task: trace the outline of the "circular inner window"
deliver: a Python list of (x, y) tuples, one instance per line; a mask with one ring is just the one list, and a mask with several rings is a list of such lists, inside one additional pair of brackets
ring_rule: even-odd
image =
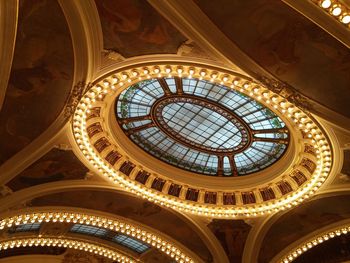
[(146, 152), (167, 163), (182, 169), (201, 174), (216, 176), (241, 176), (260, 171), (276, 162), (285, 152), (289, 142), (289, 132), (284, 122), (271, 110), (251, 98), (225, 86), (202, 80), (175, 77), (144, 80), (128, 87), (118, 96), (115, 109), (118, 123), (129, 138)]

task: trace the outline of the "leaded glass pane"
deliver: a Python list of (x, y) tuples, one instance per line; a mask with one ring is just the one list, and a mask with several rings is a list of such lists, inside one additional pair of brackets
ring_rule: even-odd
[[(155, 79), (145, 80), (129, 87), (121, 93), (116, 104), (116, 112), (119, 119), (147, 116), (148, 120), (130, 121), (120, 126), (125, 130), (130, 130), (153, 122), (153, 126), (142, 129), (129, 135), (132, 141), (154, 156), (168, 163), (193, 172), (214, 175), (218, 173), (218, 151), (225, 151), (221, 169), (225, 175), (233, 175), (230, 159), (232, 157), (233, 167), (237, 166), (238, 174), (242, 175), (258, 171), (275, 162), (284, 152), (287, 146), (283, 143), (288, 141), (288, 132), (277, 130), (285, 127), (285, 123), (272, 111), (253, 99), (233, 89), (204, 80), (183, 78), (181, 88), (175, 85), (181, 82), (170, 76), (162, 81)], [(173, 101), (162, 106), (160, 114), (161, 118), (154, 115), (154, 103), (172, 97)], [(248, 147), (241, 151), (238, 150), (250, 141), (246, 138), (254, 141)], [(164, 84), (171, 93), (165, 93)], [(178, 97), (184, 97), (187, 101), (180, 101)], [(192, 98), (200, 98), (196, 103)], [(227, 119), (228, 114), (234, 117)], [(184, 95), (177, 90), (182, 89)], [(155, 124), (155, 117), (159, 121)]]

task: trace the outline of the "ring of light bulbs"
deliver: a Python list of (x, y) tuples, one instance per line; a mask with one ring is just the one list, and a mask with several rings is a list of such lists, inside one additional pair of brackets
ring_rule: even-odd
[(278, 261), (281, 263), (289, 263), (293, 261), (298, 257), (307, 251), (320, 244), (333, 238), (343, 235), (348, 234), (350, 231), (350, 226), (348, 223), (347, 225), (341, 226), (318, 235), (314, 237), (303, 243), (297, 247), (288, 252), (281, 260)]
[[(95, 81), (81, 99), (74, 113), (72, 123), (72, 131), (77, 145), (84, 157), (98, 173), (115, 184), (130, 192), (156, 203), (181, 211), (209, 217), (224, 218), (251, 217), (274, 213), (278, 211), (288, 209), (299, 204), (314, 194), (325, 181), (329, 174), (332, 166), (332, 152), (327, 136), (314, 118), (278, 94), (244, 76), (224, 70), (199, 64), (181, 64), (178, 62), (166, 64), (162, 63), (145, 66), (144, 64), (117, 70)], [(173, 76), (202, 79), (230, 87), (254, 99), (277, 112), (285, 117), (293, 127), (294, 131), (299, 134), (307, 134), (307, 140), (317, 149), (316, 171), (309, 175), (308, 180), (290, 193), (269, 201), (252, 204), (240, 204), (232, 205), (199, 203), (166, 194), (141, 183), (127, 176), (120, 172), (103, 158), (101, 154), (94, 148), (94, 138), (88, 137), (87, 127), (91, 120), (85, 120), (91, 108), (98, 106), (105, 110), (107, 106), (105, 102), (106, 98), (114, 98), (123, 90), (133, 84), (146, 79), (161, 77), (173, 77)], [(137, 164), (137, 160), (133, 160), (132, 156), (123, 155), (124, 159), (132, 160)], [(103, 136), (110, 138), (109, 131), (105, 130)], [(152, 169), (145, 167), (144, 170), (152, 173)], [(113, 145), (114, 149), (118, 150), (119, 145)], [(160, 175), (164, 180), (169, 179), (164, 175)], [(104, 122), (103, 118), (99, 118), (99, 122)], [(270, 182), (264, 186), (274, 184)], [(286, 177), (281, 174), (280, 178)], [(210, 187), (206, 190), (211, 191)]]
[(334, 0), (311, 0), (320, 7), (331, 16), (338, 20), (340, 23), (350, 28), (350, 9), (346, 6), (338, 1)]
[[(51, 211), (49, 212), (30, 212), (23, 214), (14, 215), (0, 220), (0, 230), (21, 224), (49, 222), (56, 223), (76, 223), (95, 226), (122, 233), (146, 243), (172, 258), (177, 262), (182, 263), (193, 263), (196, 261), (190, 255), (177, 245), (158, 234), (153, 233), (139, 226), (120, 220), (110, 219), (112, 218), (98, 216), (86, 213), (77, 213), (66, 211)], [(99, 252), (103, 253), (103, 256), (111, 257), (115, 260), (121, 260), (118, 262), (134, 262), (133, 260), (126, 257), (122, 257), (108, 249), (106, 251), (99, 249), (97, 245), (92, 245), (94, 253)], [(44, 238), (33, 238), (34, 242), (44, 247), (50, 239)], [(12, 241), (0, 241), (0, 249), (6, 249)], [(22, 242), (17, 241), (11, 246), (13, 247), (16, 243), (20, 246), (25, 246), (19, 244), (25, 244), (26, 247), (31, 242), (23, 242), (21, 238)], [(62, 241), (57, 241), (56, 244), (66, 244)], [(86, 246), (79, 245), (76, 240), (77, 246), (86, 248)], [(1, 244), (8, 244), (6, 246)]]
[(86, 241), (78, 240), (70, 238), (44, 237), (17, 237), (14, 239), (4, 240), (0, 240), (0, 251), (5, 250), (16, 248), (25, 247), (45, 247), (47, 246), (68, 248), (78, 250), (82, 250), (94, 254), (108, 258), (121, 263), (133, 263), (138, 261), (129, 256), (125, 255), (114, 249), (109, 248), (101, 245)]

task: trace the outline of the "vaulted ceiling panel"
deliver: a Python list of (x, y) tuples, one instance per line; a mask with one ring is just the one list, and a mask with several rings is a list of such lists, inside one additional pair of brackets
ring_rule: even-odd
[(151, 54), (168, 53), (177, 53), (178, 47), (187, 39), (154, 9), (147, 1), (127, 0), (111, 0), (103, 1), (95, 0), (99, 13), (103, 32), (104, 46), (105, 49), (117, 52), (126, 57)]
[(0, 135), (1, 139), (0, 164), (22, 149), (49, 127), (61, 112), (72, 86), (73, 70), (74, 66), (73, 49), (69, 29), (62, 11), (57, 1), (33, 0), (21, 1), (19, 7), (18, 27), (12, 68), (5, 99), (0, 115)]
[(350, 50), (330, 35), (308, 19), (279, 0), (254, 0), (248, 1), (232, 0), (215, 1), (205, 0), (197, 2), (200, 7), (217, 26), (228, 37), (244, 52), (277, 78), (287, 83), (306, 96), (341, 114), (350, 117), (350, 111), (348, 105), (350, 98), (349, 86), (350, 82)]
[(86, 174), (89, 170), (79, 161), (72, 151), (68, 150), (67, 151), (54, 148), (38, 160), (31, 165), (10, 181), (7, 185), (11, 190), (16, 191), (29, 187), (45, 183), (64, 180), (85, 179)]
[(320, 228), (339, 221), (349, 218), (350, 214), (349, 198), (348, 194), (343, 196), (336, 196), (315, 200), (305, 204), (288, 212), (279, 218), (270, 228), (266, 233), (260, 250), (258, 262), (264, 263), (270, 262), (273, 257), (283, 249), (300, 238)]

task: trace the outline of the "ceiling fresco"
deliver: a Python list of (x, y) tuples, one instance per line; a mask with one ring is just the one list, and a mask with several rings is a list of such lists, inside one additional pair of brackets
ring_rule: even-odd
[(216, 1), (203, 0), (196, 2), (202, 10), (220, 29), (229, 38), (244, 52), (259, 64), (283, 82), (287, 83), (306, 96), (345, 116), (350, 117), (350, 111), (348, 105), (350, 98), (350, 50), (309, 20), (279, 0), (252, 0), (248, 1), (232, 0), (222, 0), (219, 5)]
[[(335, 196), (311, 201), (288, 212), (279, 218), (270, 228), (267, 232), (261, 246), (258, 262), (265, 263), (269, 262), (274, 256), (287, 246), (302, 237), (320, 228), (339, 221), (349, 218), (350, 216), (349, 195), (345, 195), (343, 196)], [(275, 244), (272, 247), (271, 244)]]
[(67, 151), (54, 148), (38, 160), (31, 165), (10, 181), (7, 185), (11, 190), (16, 191), (32, 186), (57, 181), (65, 180), (84, 179), (89, 169), (84, 166), (77, 158), (72, 151), (69, 150)]
[(243, 251), (251, 226), (246, 223), (242, 220), (220, 220), (214, 219), (208, 226), (209, 228), (214, 234), (220, 242), (226, 253), (229, 259), (229, 263), (238, 263), (242, 262)]
[[(181, 0), (172, 1), (150, 0), (85, 0), (72, 2), (61, 0), (14, 0), (19, 2), (18, 26), (12, 66), (4, 100), (0, 113), (0, 165), (9, 181), (0, 183), (0, 199), (9, 201), (2, 201), (2, 216), (20, 211), (27, 222), (38, 216), (36, 208), (66, 207), (79, 213), (86, 209), (103, 212), (137, 222), (172, 238), (194, 253), (205, 263), (234, 263), (249, 262), (242, 256), (256, 253), (258, 263), (268, 263), (287, 246), (322, 227), (350, 218), (349, 193), (345, 192), (350, 184), (350, 149), (339, 149), (345, 154), (340, 174), (332, 175), (338, 164), (337, 151), (327, 153), (327, 172), (331, 169), (330, 182), (323, 176), (325, 190), (342, 189), (344, 193), (327, 193), (327, 197), (305, 199), (283, 204), (283, 212), (271, 209), (267, 216), (259, 205), (272, 203), (278, 194), (287, 200), (288, 193), (293, 190), (290, 182), (305, 187), (304, 172), (292, 174), (291, 181), (283, 180), (274, 188), (267, 182), (264, 188), (256, 187), (254, 175), (237, 177), (237, 191), (216, 176), (238, 176), (257, 172), (268, 175), (263, 169), (276, 161), (273, 172), (292, 166), (285, 159), (295, 159), (294, 148), (301, 148), (301, 141), (296, 139), (299, 132), (306, 141), (303, 154), (310, 157), (302, 169), (316, 169), (317, 158), (330, 148), (350, 146), (349, 131), (335, 125), (331, 119), (320, 120), (326, 133), (334, 127), (334, 137), (318, 139), (320, 134), (305, 117), (297, 116), (301, 112), (293, 105), (285, 107), (285, 100), (267, 92), (262, 93), (261, 88), (239, 75), (231, 77), (231, 73), (220, 65), (227, 64), (208, 52), (223, 48), (198, 37), (195, 42), (185, 36), (182, 22), (178, 22), (183, 14), (177, 13)], [(193, 1), (208, 18), (242, 51), (269, 73), (307, 97), (350, 119), (350, 50), (325, 31), (280, 0), (193, 0), (189, 4)], [(103, 38), (103, 50), (89, 50), (89, 55), (101, 56), (101, 63), (90, 71), (98, 80), (87, 79), (80, 82), (92, 82), (95, 89), (82, 94), (85, 112), (79, 113), (78, 98), (72, 95), (73, 80), (75, 60), (72, 39), (79, 39), (74, 26), (81, 27), (81, 32), (89, 32), (100, 28), (86, 22), (86, 18), (100, 22)], [(7, 258), (23, 255), (46, 255), (66, 263), (113, 263), (111, 259), (67, 248), (33, 246), (3, 250), (0, 246), (0, 262), (6, 262)], [(295, 263), (329, 263), (350, 262), (350, 233), (322, 243), (295, 259)], [(113, 121), (118, 129), (130, 138), (130, 144), (140, 151), (152, 142), (150, 149), (158, 149), (150, 162), (158, 172), (148, 172), (141, 157), (118, 144), (116, 148), (103, 139), (115, 131), (104, 123), (108, 112), (101, 110), (105, 96), (117, 91)], [(56, 138), (48, 138), (49, 142), (63, 147), (50, 149), (47, 143), (31, 145), (50, 150), (30, 163), (32, 152), (22, 162), (28, 166), (17, 175), (7, 168), (23, 153), (29, 152), (27, 146), (47, 130), (67, 108), (65, 104), (72, 99), (74, 118), (64, 119), (66, 126), (57, 128)], [(72, 225), (80, 225), (81, 213), (73, 219), (65, 214), (70, 221), (41, 221), (35, 235), (62, 237), (69, 234), (82, 239), (82, 232), (72, 232)], [(249, 171), (233, 164), (234, 154), (231, 158), (221, 153), (240, 146), (245, 141), (244, 132), (258, 131), (252, 142), (243, 146), (259, 148), (246, 158), (255, 170)], [(193, 163), (188, 170), (180, 165), (190, 151), (178, 145), (214, 152), (216, 158), (212, 168), (208, 157), (199, 173)], [(175, 263), (174, 257), (144, 243), (147, 248), (139, 257), (141, 263)], [(180, 185), (181, 177), (174, 173), (164, 182), (161, 162), (192, 172), (196, 175)], [(84, 155), (83, 142), (94, 142), (93, 147), (99, 154), (88, 156), (87, 161), (97, 168), (93, 172), (78, 159), (79, 148)], [(253, 248), (247, 241), (251, 228), (264, 229), (266, 223), (273, 222), (263, 235), (260, 248)], [(55, 192), (24, 201), (24, 195), (38, 196), (31, 187), (40, 185), (45, 191), (48, 183), (63, 182)], [(94, 183), (105, 182), (102, 174), (119, 182), (118, 189), (125, 187), (125, 192), (105, 187), (101, 183), (95, 188)], [(248, 111), (236, 115), (245, 122), (227, 126), (227, 117), (241, 108)], [(127, 193), (137, 186), (151, 188), (152, 198), (140, 192), (142, 198)], [(230, 111), (225, 113), (232, 91), (218, 86), (218, 81), (237, 90)], [(286, 124), (272, 111), (273, 107), (294, 118), (292, 125)], [(0, 224), (0, 239), (19, 237), (21, 233), (11, 232)], [(86, 234), (86, 238), (118, 247), (119, 243)], [(81, 25), (69, 25), (64, 13), (77, 15)], [(71, 179), (85, 188), (78, 190), (64, 189)], [(97, 166), (104, 160), (109, 168), (116, 168), (116, 178), (110, 169), (105, 172)], [(79, 134), (76, 127), (83, 127), (87, 122), (92, 133)], [(90, 47), (99, 37), (87, 34), (85, 44)], [(285, 146), (263, 149), (268, 143), (257, 145), (259, 140)], [(249, 127), (249, 120), (253, 123), (270, 122), (260, 129)], [(225, 220), (224, 213), (233, 211), (238, 206), (239, 214)], [(172, 54), (162, 57), (166, 63), (152, 64), (160, 54)], [(197, 68), (196, 64), (204, 61), (213, 69)], [(203, 32), (194, 26), (188, 29), (188, 35)], [(199, 176), (200, 188), (191, 188), (199, 174), (212, 176)], [(144, 114), (142, 106), (162, 113)], [(318, 153), (311, 144), (312, 140), (323, 147)], [(158, 202), (156, 198), (166, 193), (171, 197)], [(187, 101), (172, 101), (172, 96), (184, 97)], [(168, 5), (170, 14), (157, 12)], [(108, 78), (100, 76), (106, 69), (111, 70)], [(140, 62), (140, 68), (133, 69), (132, 61)], [(136, 85), (126, 84), (138, 78), (140, 82)], [(27, 208), (36, 214), (29, 220), (28, 213)], [(211, 186), (212, 178), (215, 192), (204, 188)], [(175, 196), (181, 201), (179, 206), (174, 205)], [(160, 138), (160, 132), (165, 133), (170, 139)], [(302, 105), (303, 101), (297, 97), (295, 105)], [(141, 134), (139, 142), (130, 137)], [(138, 184), (126, 184), (128, 178), (133, 180)], [(220, 100), (228, 102), (220, 110)], [(259, 155), (261, 160), (270, 160), (259, 166)], [(59, 213), (49, 210), (51, 218)], [(252, 101), (245, 96), (250, 90)], [(288, 128), (300, 125), (298, 131)], [(296, 140), (296, 147), (287, 149)], [(84, 123), (85, 115), (92, 119)], [(241, 190), (252, 186), (253, 191)], [(90, 221), (94, 216), (84, 214)], [(215, 205), (222, 205), (223, 209), (216, 209)], [(173, 66), (171, 60), (180, 63)], [(267, 77), (255, 75), (255, 79)], [(91, 221), (97, 226), (101, 222)], [(110, 137), (115, 139), (120, 133)], [(212, 172), (202, 172), (211, 168)]]
[(102, 1), (96, 0), (95, 2), (99, 13), (103, 34), (104, 44), (104, 48), (108, 50), (112, 50), (121, 54), (122, 56), (127, 57), (151, 54), (176, 53), (180, 45), (187, 39), (156, 11), (147, 1), (127, 0), (110, 0)]
[(212, 257), (208, 249), (199, 236), (191, 227), (189, 223), (184, 221), (181, 217), (161, 207), (147, 201), (118, 192), (79, 190), (81, 191), (70, 191), (39, 197), (30, 202), (32, 206), (67, 206), (84, 208), (103, 211), (124, 217), (141, 223), (158, 230), (180, 242), (199, 256), (206, 262), (211, 262)]
[(27, 145), (47, 129), (60, 113), (70, 92), (72, 85), (73, 70), (74, 66), (73, 51), (70, 34), (64, 15), (57, 1), (37, 0), (20, 0), (19, 5), (19, 14), (18, 27), (12, 68), (4, 102), (0, 115), (0, 135), (1, 139), (0, 164), (4, 162)]
[(54, 256), (61, 255), (65, 253), (67, 249), (66, 248), (50, 247), (46, 247), (46, 249), (42, 249), (42, 247), (19, 247), (21, 248), (16, 248), (9, 250), (2, 251), (0, 254), (0, 259), (1, 259), (13, 256), (26, 255), (50, 255)]

